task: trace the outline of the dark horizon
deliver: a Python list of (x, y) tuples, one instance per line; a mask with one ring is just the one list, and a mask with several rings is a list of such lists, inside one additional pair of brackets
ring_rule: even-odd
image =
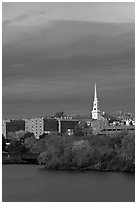
[(96, 83), (100, 110), (105, 112), (112, 113), (117, 111), (130, 112), (134, 113), (135, 109), (135, 3), (40, 3), (12, 3), (4, 2), (2, 5), (2, 23), (3, 21), (2, 33), (3, 37), (2, 42), (2, 69), (3, 85), (2, 96), (3, 110), (2, 114), (3, 118), (18, 118), (33, 117), (45, 115), (52, 115), (59, 111), (64, 111), (65, 114), (70, 115), (74, 114), (89, 115), (92, 109), (94, 92), (94, 83)]

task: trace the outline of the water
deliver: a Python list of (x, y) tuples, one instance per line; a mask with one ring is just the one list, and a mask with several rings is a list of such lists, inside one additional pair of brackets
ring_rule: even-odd
[(32, 165), (3, 165), (2, 169), (3, 173), (3, 180), (2, 182), (3, 186), (2, 201), (13, 202), (60, 202), (107, 202), (134, 202), (135, 192), (135, 178), (134, 174), (122, 173), (107, 172), (87, 171), (79, 172), (81, 171), (63, 171), (47, 170), (42, 167), (44, 166)]

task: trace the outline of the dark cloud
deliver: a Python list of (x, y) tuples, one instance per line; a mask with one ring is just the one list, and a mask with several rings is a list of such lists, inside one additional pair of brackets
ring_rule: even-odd
[[(25, 30), (18, 36), (17, 35), (16, 40), (3, 45), (3, 116), (11, 115), (16, 116), (24, 116), (28, 114), (33, 115), (51, 113), (62, 110), (68, 113), (84, 113), (89, 114), (92, 107), (94, 84), (96, 81), (98, 90), (100, 105), (101, 110), (109, 111), (110, 112), (122, 109), (126, 111), (134, 111), (134, 66), (135, 62), (134, 33), (134, 24), (126, 23), (105, 23), (70, 21), (54, 21), (50, 28), (44, 27), (38, 29), (31, 33)], [(12, 35), (19, 33), (21, 27), (15, 27)]]
[(42, 15), (47, 13), (47, 11), (46, 10), (42, 10), (38, 12), (36, 12), (34, 13), (38, 14)]
[(24, 19), (28, 17), (30, 15), (24, 14), (22, 15), (21, 15), (17, 17), (14, 19), (12, 20), (15, 21), (19, 21)]
[(6, 20), (2, 22), (2, 25), (5, 26), (11, 23), (13, 21), (9, 20)]
[(22, 15), (21, 15), (11, 20), (6, 20), (2, 22), (2, 25), (5, 26), (15, 22), (20, 21), (26, 18), (28, 18), (29, 15), (25, 14), (24, 14)]

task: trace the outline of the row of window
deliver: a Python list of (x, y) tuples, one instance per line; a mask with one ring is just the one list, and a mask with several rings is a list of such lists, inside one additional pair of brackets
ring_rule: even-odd
[(36, 136), (38, 134), (40, 134), (41, 136), (42, 132), (35, 132)]
[(41, 124), (42, 120), (37, 120), (33, 121), (32, 119), (31, 123), (35, 123), (40, 122)]
[[(37, 129), (31, 128), (31, 130), (35, 131), (33, 130), (37, 131), (39, 129), (35, 128)], [(42, 129), (39, 130), (42, 131)]]
[(133, 130), (135, 129), (130, 128), (132, 129), (103, 129), (103, 131), (122, 131), (127, 130), (125, 131)]
[[(42, 128), (41, 124), (40, 126), (35, 125), (37, 126), (34, 127), (38, 128), (36, 127)], [(31, 127), (34, 128), (33, 124)]]
[[(41, 123), (42, 123), (42, 120), (37, 120), (35, 121), (31, 120), (33, 121), (29, 121), (31, 124), (32, 124), (36, 123), (34, 124)], [(27, 125), (28, 121), (26, 121), (25, 122)]]

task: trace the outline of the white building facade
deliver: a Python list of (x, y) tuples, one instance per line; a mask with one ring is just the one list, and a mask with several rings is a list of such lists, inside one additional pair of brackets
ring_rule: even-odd
[(33, 118), (29, 119), (25, 119), (25, 131), (31, 132), (35, 134), (33, 135), (38, 139), (40, 135), (42, 135), (44, 132), (44, 123), (43, 118)]
[(2, 134), (6, 139), (6, 133), (7, 135), (6, 128), (6, 123), (11, 121), (9, 120), (2, 120)]

